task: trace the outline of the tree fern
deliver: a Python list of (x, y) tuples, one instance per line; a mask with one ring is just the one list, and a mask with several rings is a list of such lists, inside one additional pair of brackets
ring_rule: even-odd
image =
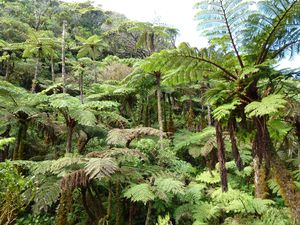
[(138, 128), (128, 129), (113, 129), (109, 131), (107, 139), (107, 143), (113, 145), (126, 145), (132, 141), (134, 139), (145, 136), (159, 136), (161, 132), (159, 130), (149, 127), (136, 127)]
[(145, 204), (149, 201), (153, 200), (155, 199), (155, 195), (151, 189), (151, 186), (147, 183), (144, 183), (140, 184), (134, 184), (129, 187), (129, 189), (124, 192), (124, 196), (134, 202), (142, 202)]
[(93, 179), (95, 178), (99, 179), (110, 176), (118, 170), (118, 167), (115, 161), (111, 158), (92, 158), (86, 163), (85, 167), (85, 171), (89, 178), (89, 179)]
[(220, 183), (220, 177), (219, 173), (215, 170), (214, 170), (210, 172), (209, 171), (205, 171), (198, 175), (197, 174), (196, 180), (199, 181), (203, 182), (204, 183), (211, 184), (215, 184)]
[(47, 212), (47, 211), (58, 199), (60, 192), (59, 180), (54, 177), (49, 177), (43, 181), (42, 182), (39, 186), (35, 194), (34, 199), (33, 198), (34, 203), (32, 206), (32, 210), (34, 214), (39, 214), (42, 212)]
[(169, 193), (175, 195), (179, 194), (183, 194), (184, 192), (184, 184), (180, 181), (170, 177), (170, 178), (159, 177), (155, 179), (155, 183), (154, 184), (157, 191), (161, 193)]
[(272, 94), (262, 99), (261, 102), (255, 101), (254, 101), (246, 106), (245, 108), (245, 112), (247, 113), (249, 117), (257, 116), (261, 116), (268, 115), (276, 113), (281, 109), (285, 107), (285, 105), (287, 102), (282, 95), (276, 94)]

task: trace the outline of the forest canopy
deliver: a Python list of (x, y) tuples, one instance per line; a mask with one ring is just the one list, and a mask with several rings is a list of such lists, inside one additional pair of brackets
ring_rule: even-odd
[(300, 53), (300, 2), (296, 0), (198, 0), (195, 6), (199, 32), (209, 40), (209, 47), (195, 48), (186, 43), (175, 45), (179, 30), (166, 24), (134, 21), (117, 12), (107, 11), (89, 1), (81, 3), (73, 3), (55, 0), (1, 0), (0, 6), (0, 224), (90, 225), (205, 225), (300, 225), (300, 67), (281, 69), (276, 65), (284, 58), (292, 58)]

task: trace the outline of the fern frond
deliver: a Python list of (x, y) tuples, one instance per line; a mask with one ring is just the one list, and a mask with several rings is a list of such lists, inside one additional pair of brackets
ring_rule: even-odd
[(272, 94), (262, 99), (261, 102), (255, 101), (249, 104), (245, 107), (245, 113), (250, 117), (257, 116), (261, 116), (268, 115), (276, 113), (281, 109), (285, 107), (285, 105), (287, 102), (284, 98), (284, 96), (277, 94)]
[(183, 194), (184, 192), (184, 184), (180, 181), (170, 177), (170, 178), (159, 177), (155, 179), (155, 183), (154, 184), (157, 190), (158, 191), (165, 194), (168, 193), (175, 195), (179, 194)]
[(86, 163), (85, 170), (85, 171), (89, 178), (90, 179), (98, 178), (99, 179), (106, 177), (110, 177), (113, 174), (118, 170), (118, 167), (116, 163), (113, 159), (109, 158), (92, 158)]
[(32, 210), (34, 214), (39, 214), (42, 212), (47, 212), (48, 209), (58, 200), (60, 192), (59, 180), (53, 177), (47, 177), (43, 183), (39, 186), (35, 194), (34, 199), (34, 203), (32, 206)]
[(13, 137), (9, 137), (11, 138), (1, 138), (0, 141), (0, 148), (5, 145), (6, 145), (15, 141), (15, 138)]
[(129, 189), (124, 192), (124, 197), (129, 199), (134, 202), (142, 202), (145, 204), (149, 201), (153, 200), (155, 199), (155, 195), (152, 190), (151, 186), (147, 183), (143, 183), (141, 184), (134, 184), (129, 187)]
[(146, 155), (137, 149), (121, 148), (112, 148), (107, 150), (101, 151), (96, 151), (89, 153), (86, 155), (87, 157), (96, 158), (100, 158), (115, 157), (119, 155), (124, 155), (126, 156), (139, 158), (146, 159)]
[(196, 180), (199, 181), (203, 182), (204, 183), (212, 184), (216, 184), (220, 182), (220, 177), (219, 173), (215, 170), (213, 170), (212, 172), (211, 170), (211, 174), (209, 171), (205, 171), (198, 175), (197, 174)]
[[(134, 139), (139, 138), (145, 136), (160, 136), (161, 132), (160, 130), (154, 128), (148, 127), (136, 127), (138, 128), (128, 129), (113, 129), (109, 131), (107, 139), (107, 143), (111, 145), (126, 145), (126, 144), (131, 142)], [(163, 135), (166, 136), (165, 132)]]

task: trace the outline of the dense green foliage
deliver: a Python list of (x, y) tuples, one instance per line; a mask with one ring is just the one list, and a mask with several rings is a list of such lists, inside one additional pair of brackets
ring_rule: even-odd
[(113, 225), (165, 225), (169, 224), (200, 225), (272, 225), (300, 225), (300, 94), (299, 69), (278, 69), (276, 65), (282, 57), (292, 56), (300, 53), (300, 2), (295, 0), (264, 0), (255, 2), (238, 0), (199, 0), (196, 5), (199, 27), (209, 40), (209, 47), (201, 49), (194, 48), (185, 43), (175, 46), (177, 30), (163, 25), (130, 21), (124, 16), (115, 12), (105, 11), (89, 2), (81, 3), (68, 3), (56, 0), (0, 1), (0, 224), (44, 224), (73, 225), (78, 224)]

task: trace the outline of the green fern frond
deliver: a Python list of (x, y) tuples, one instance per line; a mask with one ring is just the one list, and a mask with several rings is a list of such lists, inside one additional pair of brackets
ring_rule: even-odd
[(16, 140), (15, 139), (14, 137), (9, 137), (11, 138), (1, 138), (0, 141), (0, 148), (5, 145), (10, 144), (8, 143), (12, 143)]
[(185, 192), (185, 196), (184, 198), (188, 200), (190, 202), (195, 203), (197, 202), (204, 197), (204, 190), (206, 187), (206, 185), (205, 184), (201, 184), (194, 182), (192, 182), (186, 187)]
[(245, 113), (249, 116), (247, 117), (260, 116), (268, 115), (276, 113), (281, 109), (285, 107), (285, 105), (287, 102), (282, 95), (278, 94), (272, 94), (262, 99), (260, 102), (256, 101), (253, 102), (249, 104), (245, 107)]
[(98, 158), (117, 157), (115, 156), (121, 155), (131, 157), (146, 159), (146, 157), (144, 153), (137, 149), (121, 148), (112, 148), (107, 150), (101, 151), (96, 151), (89, 153), (86, 155), (87, 157)]
[(152, 190), (151, 186), (147, 183), (143, 183), (141, 184), (134, 184), (129, 187), (129, 189), (124, 192), (124, 197), (129, 199), (134, 202), (142, 202), (145, 204), (149, 201), (153, 200), (155, 199), (155, 195)]
[(219, 173), (215, 170), (213, 170), (212, 172), (211, 170), (211, 174), (209, 171), (205, 171), (198, 175), (197, 174), (196, 180), (204, 183), (211, 184), (215, 184), (220, 183), (220, 177)]
[(111, 158), (92, 158), (86, 163), (85, 167), (85, 171), (89, 178), (90, 179), (98, 178), (99, 179), (106, 177), (110, 177), (113, 174), (118, 170), (118, 167), (115, 161)]
[(179, 194), (183, 194), (184, 192), (184, 184), (180, 181), (170, 177), (166, 178), (162, 177), (159, 177), (155, 179), (155, 183), (154, 184), (157, 190), (158, 191), (162, 193), (169, 193), (175, 195)]
[(193, 224), (197, 225), (204, 224), (202, 225), (206, 224), (208, 225), (210, 219), (216, 218), (220, 215), (221, 211), (219, 207), (210, 203), (206, 202), (202, 202), (199, 204), (195, 205), (195, 206), (192, 212), (193, 212), (193, 216), (195, 220), (195, 221)]
[(58, 200), (60, 193), (60, 191), (59, 180), (54, 177), (47, 177), (43, 183), (38, 187), (34, 197), (34, 203), (32, 206), (32, 210), (34, 214), (39, 214), (42, 212), (47, 212), (48, 209)]
[(188, 204), (183, 204), (176, 208), (174, 212), (174, 216), (177, 224), (179, 224), (179, 221), (182, 219), (187, 218), (192, 219), (193, 217), (193, 213), (192, 213), (194, 209), (195, 206), (193, 204), (187, 203)]
[(231, 102), (232, 103), (224, 104), (218, 107), (214, 110), (213, 110), (212, 114), (215, 119), (220, 120), (224, 118), (224, 117), (228, 117), (232, 111), (236, 109), (237, 106), (241, 104), (242, 103), (238, 100), (236, 99)]

